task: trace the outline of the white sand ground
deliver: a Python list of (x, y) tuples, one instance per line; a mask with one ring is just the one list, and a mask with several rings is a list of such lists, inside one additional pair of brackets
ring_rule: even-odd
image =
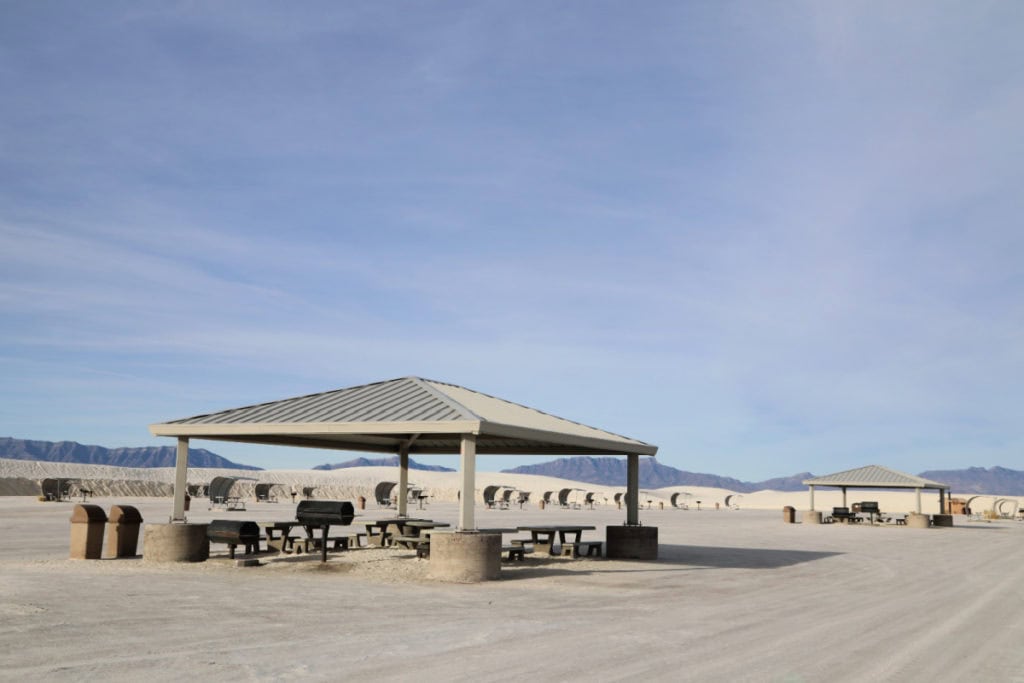
[[(428, 561), (416, 559), (411, 551), (361, 550), (333, 554), (325, 567), (313, 556), (279, 558), (264, 554), (261, 567), (237, 568), (219, 545), (211, 562), (162, 566), (139, 559), (76, 561), (68, 558), (70, 503), (39, 503), (34, 496), (0, 496), (4, 535), (0, 550), (0, 680), (300, 680), (473, 681), (514, 676), (528, 680), (875, 681), (1024, 681), (1024, 522), (970, 522), (958, 516), (954, 528), (921, 530), (895, 526), (783, 524), (781, 504), (805, 507), (806, 495), (765, 494), (774, 509), (760, 510), (743, 505), (759, 494), (744, 496), (739, 510), (714, 509), (712, 492), (701, 490), (702, 510), (646, 509), (640, 521), (659, 528), (660, 558), (651, 562), (529, 557), (525, 563), (504, 564), (500, 581), (469, 585), (436, 583), (427, 578)], [(622, 523), (625, 512), (605, 503), (593, 510), (523, 509), (475, 511), (479, 527), (563, 523), (595, 524), (594, 538), (603, 538), (605, 525)], [(193, 500), (192, 521), (226, 517), (261, 521), (293, 518), (293, 503), (251, 504), (246, 512), (213, 511)], [(172, 506), (169, 498), (116, 496), (91, 500), (107, 509), (114, 503), (137, 505), (147, 522), (166, 522)], [(438, 494), (419, 515), (454, 523), (458, 504)], [(442, 491), (446, 475), (416, 472), (415, 480)], [(365, 518), (392, 515), (370, 503)], [(494, 482), (520, 486), (518, 478), (495, 474)], [(124, 480), (146, 481), (132, 472)]]

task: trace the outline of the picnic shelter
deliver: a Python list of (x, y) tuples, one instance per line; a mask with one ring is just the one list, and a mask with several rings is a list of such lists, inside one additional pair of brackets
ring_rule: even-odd
[(809, 486), (810, 500), (810, 510), (814, 512), (814, 497), (815, 487), (824, 487), (841, 488), (843, 497), (843, 506), (847, 508), (847, 489), (853, 488), (864, 489), (916, 489), (916, 512), (921, 514), (921, 490), (937, 490), (939, 494), (939, 511), (945, 513), (945, 502), (950, 486), (914, 475), (876, 465), (862, 467), (804, 480), (803, 484)]
[(177, 437), (176, 480), (172, 520), (183, 522), (189, 440), (195, 439), (398, 454), (400, 460), (397, 499), (399, 517), (407, 515), (409, 455), (459, 454), (460, 500), (458, 530), (474, 531), (474, 492), (477, 455), (514, 455), (577, 456), (624, 455), (627, 459), (627, 527), (639, 527), (639, 456), (656, 454), (657, 446), (556, 416), (457, 385), (415, 377), (407, 377), (214, 412), (150, 425), (153, 436)]

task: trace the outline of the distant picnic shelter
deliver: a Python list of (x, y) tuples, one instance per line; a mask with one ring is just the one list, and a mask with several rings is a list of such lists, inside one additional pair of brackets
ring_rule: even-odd
[(149, 425), (152, 435), (178, 438), (172, 520), (184, 521), (189, 439), (196, 439), (399, 454), (398, 515), (407, 515), (409, 455), (460, 454), (460, 504), (458, 529), (475, 530), (474, 505), (476, 455), (514, 455), (573, 456), (625, 455), (627, 459), (627, 526), (639, 526), (639, 455), (656, 455), (657, 446), (545, 413), (538, 410), (452, 384), (413, 376), (215, 412)]
[(914, 475), (876, 465), (867, 466), (804, 480), (803, 484), (809, 486), (810, 498), (810, 510), (814, 512), (814, 497), (815, 487), (842, 488), (843, 506), (847, 508), (847, 489), (852, 488), (875, 489), (912, 489), (916, 491), (916, 512), (921, 514), (921, 490), (938, 490), (940, 514), (946, 511), (946, 499), (950, 486)]

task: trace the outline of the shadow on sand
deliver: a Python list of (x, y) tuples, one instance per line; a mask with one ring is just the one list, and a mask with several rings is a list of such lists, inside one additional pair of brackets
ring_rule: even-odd
[(823, 559), (844, 554), (837, 552), (821, 552), (800, 550), (674, 545), (661, 544), (657, 560), (645, 561), (621, 560), (636, 564), (635, 569), (626, 570), (606, 564), (603, 560), (588, 561), (584, 567), (575, 564), (567, 565), (567, 560), (552, 558), (528, 558), (525, 563), (503, 563), (503, 569), (508, 568), (514, 571), (504, 571), (502, 578), (515, 580), (560, 575), (570, 575), (616, 573), (624, 571), (639, 572), (690, 571), (709, 569), (775, 569)]
[(786, 567), (836, 556), (843, 553), (832, 552), (779, 549), (677, 545), (669, 545), (661, 544), (659, 548), (659, 558), (656, 562), (686, 565), (697, 567), (718, 568), (772, 569)]

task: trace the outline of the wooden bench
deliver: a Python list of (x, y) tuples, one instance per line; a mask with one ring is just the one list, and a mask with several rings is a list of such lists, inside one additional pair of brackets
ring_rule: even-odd
[(524, 553), (534, 554), (535, 550), (532, 539), (510, 539), (510, 543), (512, 546), (519, 547), (523, 548)]
[(585, 556), (589, 557), (591, 556), (602, 557), (602, 552), (603, 542), (597, 541), (581, 541), (574, 543), (566, 543), (562, 545), (562, 555), (576, 558)]
[(511, 561), (515, 560), (520, 561), (525, 561), (525, 545), (508, 545), (506, 546), (502, 546), (501, 551), (503, 553), (507, 553), (507, 560)]
[(426, 540), (425, 537), (410, 535), (393, 535), (391, 538), (391, 544), (397, 546), (408, 549), (413, 549)]
[(306, 537), (289, 536), (285, 539), (284, 552), (297, 554), (304, 553), (310, 553), (315, 549), (314, 540)]
[[(312, 553), (322, 549), (323, 540), (319, 537), (312, 537), (290, 536), (282, 540), (282, 545), (285, 553), (291, 552), (296, 554), (307, 553)], [(344, 536), (328, 536), (326, 540), (328, 545), (328, 550), (347, 550), (350, 546), (350, 537), (346, 535)], [(268, 542), (268, 547), (278, 548), (276, 543)]]
[[(328, 536), (326, 541), (329, 545), (329, 549), (337, 550), (348, 549), (349, 547), (350, 537), (346, 535), (344, 536)], [(315, 549), (319, 549), (321, 545), (322, 539), (319, 537), (315, 537), (311, 539), (305, 539), (308, 545)]]

